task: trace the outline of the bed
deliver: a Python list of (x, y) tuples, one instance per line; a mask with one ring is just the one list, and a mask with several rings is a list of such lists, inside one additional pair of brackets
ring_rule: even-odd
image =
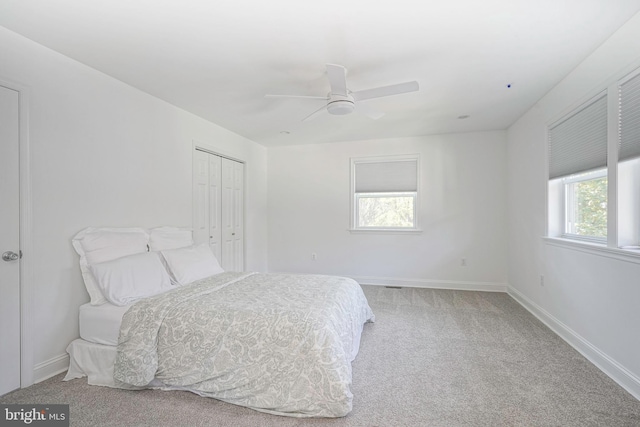
[[(129, 389), (157, 388), (169, 390), (185, 390), (234, 404), (273, 414), (298, 417), (342, 417), (352, 409), (351, 364), (358, 352), (363, 325), (375, 319), (359, 284), (351, 279), (333, 276), (225, 272), (206, 254), (207, 262), (185, 262), (185, 252), (206, 252), (205, 248), (196, 249), (184, 230), (164, 228), (163, 233), (182, 235), (184, 239), (165, 240), (161, 245), (154, 243), (153, 231), (147, 233), (145, 251), (112, 258), (132, 249), (111, 251), (111, 239), (98, 238), (97, 252), (92, 254), (92, 233), (117, 233), (122, 229), (86, 229), (74, 238), (74, 246), (80, 255), (83, 274), (90, 272), (96, 288), (89, 292), (93, 301), (80, 307), (80, 338), (69, 344), (70, 366), (65, 380), (87, 376), (89, 384)], [(138, 270), (142, 259), (149, 259), (158, 271), (156, 258), (167, 275), (159, 279), (148, 272), (143, 274), (120, 295), (104, 285), (104, 272), (95, 266), (112, 265), (108, 270), (111, 280), (124, 270), (128, 281), (132, 275), (122, 264)], [(150, 291), (140, 284), (140, 277), (162, 281)], [(81, 250), (76, 246), (88, 236)], [(100, 300), (96, 290), (101, 292), (105, 301)], [(100, 260), (105, 253), (108, 261)]]

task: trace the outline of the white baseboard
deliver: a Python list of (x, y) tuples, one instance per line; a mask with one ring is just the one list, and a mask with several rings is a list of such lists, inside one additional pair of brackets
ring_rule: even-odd
[(34, 370), (34, 382), (38, 383), (54, 376), (60, 373), (67, 371), (69, 367), (69, 355), (66, 353), (60, 355), (41, 363), (35, 365)]
[(515, 288), (508, 286), (508, 294), (581, 354), (602, 371), (637, 399), (640, 400), (640, 379), (602, 351), (581, 336), (541, 307), (529, 299)]
[(359, 276), (349, 276), (361, 284), (366, 285), (394, 286), (439, 289), (461, 290), (472, 291), (501, 292), (507, 292), (507, 283), (461, 281), (439, 280), (422, 279), (400, 278), (375, 277)]

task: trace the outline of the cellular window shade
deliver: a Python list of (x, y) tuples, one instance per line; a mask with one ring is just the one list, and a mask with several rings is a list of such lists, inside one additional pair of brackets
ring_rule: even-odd
[(355, 193), (382, 192), (417, 192), (417, 160), (413, 160), (355, 163)]
[(607, 163), (607, 97), (603, 95), (565, 120), (549, 129), (549, 180), (605, 167)]
[(640, 157), (640, 74), (620, 86), (619, 101), (619, 161), (628, 160)]

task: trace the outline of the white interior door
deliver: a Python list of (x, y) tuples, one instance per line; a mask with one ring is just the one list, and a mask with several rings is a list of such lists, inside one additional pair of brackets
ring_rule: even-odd
[(193, 165), (193, 222), (194, 242), (198, 244), (203, 243), (208, 243), (217, 259), (220, 260), (221, 256), (221, 236), (220, 205), (221, 193), (220, 189), (221, 173), (221, 158), (202, 151), (196, 150), (194, 154)]
[(233, 213), (232, 213), (234, 232), (234, 253), (234, 271), (244, 271), (244, 192), (244, 164), (237, 162), (232, 162), (233, 170), (234, 188)]
[(0, 396), (20, 387), (20, 295), (19, 218), (19, 92), (0, 86), (0, 253), (3, 257), (0, 261)]
[(244, 164), (224, 158), (222, 160), (222, 228), (222, 258), (221, 265), (224, 270), (233, 271), (244, 271), (244, 265), (243, 229), (244, 219)]
[(216, 258), (220, 261), (221, 253), (221, 206), (221, 161), (221, 157), (209, 154), (208, 159), (209, 169), (208, 167), (209, 177), (209, 206), (208, 210), (209, 224), (209, 244)]
[(208, 169), (208, 154), (201, 151), (195, 150), (193, 160), (193, 237), (195, 242), (199, 244), (207, 242), (209, 237), (209, 222), (208, 211), (209, 201), (208, 182), (209, 178)]

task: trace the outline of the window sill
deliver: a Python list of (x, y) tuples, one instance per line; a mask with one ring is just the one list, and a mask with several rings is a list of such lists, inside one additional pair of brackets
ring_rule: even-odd
[(357, 229), (351, 228), (347, 230), (352, 234), (399, 234), (403, 235), (410, 234), (420, 234), (424, 231), (420, 229), (397, 229), (391, 228), (387, 229), (383, 228), (377, 228), (365, 229), (361, 228)]
[(614, 248), (608, 247), (603, 244), (594, 243), (590, 242), (557, 237), (542, 237), (546, 244), (550, 245), (579, 251), (596, 255), (633, 263), (640, 264), (640, 249), (630, 249)]

